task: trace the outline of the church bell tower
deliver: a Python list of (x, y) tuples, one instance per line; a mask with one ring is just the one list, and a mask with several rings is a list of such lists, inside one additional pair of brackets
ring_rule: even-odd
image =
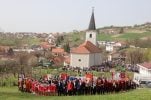
[(86, 40), (84, 41), (89, 41), (95, 45), (96, 47), (97, 45), (96, 35), (97, 35), (95, 23), (94, 12), (94, 7), (92, 10), (92, 13), (89, 25), (88, 29), (86, 33)]

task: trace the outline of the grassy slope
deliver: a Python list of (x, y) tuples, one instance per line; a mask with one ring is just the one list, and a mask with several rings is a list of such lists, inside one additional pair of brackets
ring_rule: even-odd
[(115, 94), (100, 95), (90, 96), (73, 96), (75, 97), (67, 96), (60, 96), (62, 97), (54, 96), (39, 96), (27, 93), (22, 93), (17, 90), (17, 87), (0, 87), (0, 100), (151, 100), (151, 97), (150, 92), (151, 94), (151, 89), (141, 89), (133, 90), (128, 92)]
[(127, 40), (131, 39), (129, 40), (139, 39), (151, 36), (151, 32), (145, 32), (143, 33), (126, 33), (117, 35), (105, 34), (98, 34), (97, 39), (101, 41), (102, 41), (109, 40), (107, 41), (116, 40)]
[(64, 39), (61, 44), (67, 43), (67, 41), (70, 45), (70, 47), (76, 47), (82, 43), (84, 42), (85, 37), (85, 33), (84, 32), (76, 33), (72, 33), (74, 32), (67, 34), (64, 36)]
[(7, 37), (3, 38), (5, 37), (0, 37), (0, 45), (13, 46), (15, 46), (21, 44), (29, 44), (27, 45), (39, 44), (40, 43), (40, 39), (38, 38), (27, 37), (25, 38), (20, 39), (13, 37), (14, 38), (10, 37)]
[(97, 40), (104, 41), (110, 41), (114, 40), (113, 35), (109, 34), (98, 34), (97, 36)]

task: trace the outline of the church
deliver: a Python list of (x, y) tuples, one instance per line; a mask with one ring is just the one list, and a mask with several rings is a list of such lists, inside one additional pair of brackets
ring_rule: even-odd
[(93, 10), (92, 13), (89, 26), (87, 31), (86, 32), (86, 37), (85, 42), (77, 47), (72, 49), (70, 53), (71, 53), (70, 58), (70, 66), (74, 67), (87, 68), (91, 67), (92, 66), (96, 66), (101, 64), (102, 63), (102, 59), (100, 47), (99, 49), (98, 46), (96, 37), (97, 33), (95, 23), (94, 12)]

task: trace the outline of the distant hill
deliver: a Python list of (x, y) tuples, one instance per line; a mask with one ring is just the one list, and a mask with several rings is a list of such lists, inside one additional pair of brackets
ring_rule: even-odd
[(98, 33), (99, 33), (97, 37), (98, 40), (122, 40), (120, 41), (125, 40), (129, 40), (140, 39), (144, 39), (151, 38), (151, 23), (145, 23), (145, 24), (130, 26), (125, 26), (121, 27), (115, 26), (106, 27), (97, 29)]
[[(142, 39), (142, 40), (146, 39), (151, 38), (151, 23), (145, 23), (145, 24), (130, 26), (111, 26), (100, 28), (97, 29), (98, 33), (97, 38), (98, 41), (124, 41), (129, 40)], [(85, 40), (85, 35), (86, 31), (85, 30), (83, 31), (75, 31), (68, 33), (64, 36), (66, 42), (68, 40), (72, 48), (72, 46), (77, 46)]]
[(110, 34), (115, 34), (130, 33), (138, 33), (151, 32), (151, 23), (147, 22), (147, 23), (139, 25), (135, 24), (137, 25), (131, 26), (111, 26), (100, 28), (97, 29), (99, 33)]
[(128, 33), (118, 34), (98, 34), (97, 39), (97, 40), (102, 41), (118, 41), (131, 40), (140, 39), (144, 39), (151, 38), (151, 32), (136, 33), (135, 31), (135, 33), (127, 32)]

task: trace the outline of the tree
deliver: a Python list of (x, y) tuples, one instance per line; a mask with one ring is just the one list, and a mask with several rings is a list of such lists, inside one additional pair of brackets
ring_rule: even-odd
[(63, 36), (58, 36), (55, 42), (56, 42), (56, 46), (60, 45), (63, 40), (64, 40)]
[(120, 34), (124, 33), (124, 28), (122, 26), (120, 29), (120, 33), (119, 31)]
[(133, 65), (138, 63), (142, 63), (144, 61), (143, 57), (144, 53), (143, 50), (139, 49), (131, 49), (127, 51), (127, 59), (128, 63), (132, 64)]
[(32, 73), (32, 66), (30, 66), (29, 61), (30, 59), (29, 58), (33, 55), (31, 55), (27, 53), (21, 53), (17, 55), (18, 60), (17, 60), (19, 67), (19, 73), (23, 73), (29, 75), (33, 74)]
[(144, 61), (147, 62), (151, 61), (151, 49), (148, 49), (144, 51)]
[(9, 56), (13, 56), (14, 54), (14, 52), (12, 48), (9, 48), (8, 52), (7, 50), (7, 55)]
[(66, 43), (63, 47), (65, 51), (69, 53), (70, 52), (70, 48), (69, 43)]

